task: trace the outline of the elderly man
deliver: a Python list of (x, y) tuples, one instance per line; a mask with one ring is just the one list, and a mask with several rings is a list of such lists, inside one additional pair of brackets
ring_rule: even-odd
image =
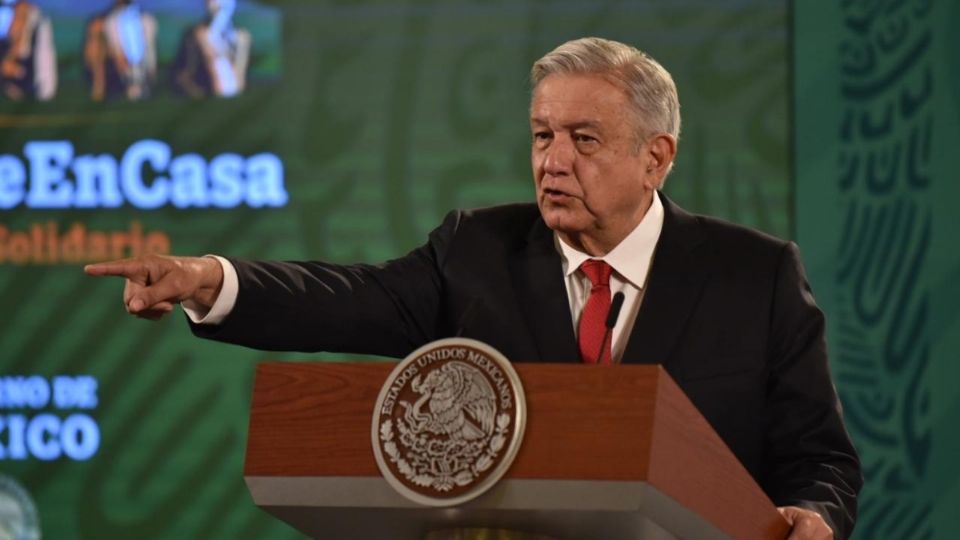
[[(345, 351), (403, 356), (426, 342), (459, 333), (489, 343), (514, 361), (662, 363), (792, 524), (791, 538), (846, 538), (852, 531), (861, 479), (858, 458), (843, 425), (827, 365), (823, 316), (812, 299), (795, 245), (720, 220), (688, 214), (658, 192), (674, 161), (680, 125), (678, 97), (671, 76), (650, 57), (624, 44), (589, 37), (563, 44), (534, 64), (531, 108), (532, 160), (537, 202), (450, 213), (422, 248), (380, 266), (253, 262), (216, 258), (147, 258), (89, 266), (89, 274), (126, 276), (124, 299), (129, 313), (155, 319), (182, 301), (196, 335), (265, 349)], [(614, 293), (624, 293), (623, 310), (611, 333), (603, 325)]]

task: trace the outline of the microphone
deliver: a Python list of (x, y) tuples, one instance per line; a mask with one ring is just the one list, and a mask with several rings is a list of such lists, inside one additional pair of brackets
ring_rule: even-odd
[[(623, 292), (618, 292), (613, 295), (611, 304), (605, 324), (606, 328), (597, 357), (597, 362), (600, 363), (603, 357), (604, 349), (619, 316), (624, 300), (625, 296)], [(611, 358), (612, 364), (614, 360)]]

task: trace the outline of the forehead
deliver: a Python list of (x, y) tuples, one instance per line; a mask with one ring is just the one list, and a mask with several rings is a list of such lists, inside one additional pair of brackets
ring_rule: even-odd
[(629, 110), (627, 96), (623, 90), (603, 76), (595, 74), (552, 74), (543, 79), (535, 88), (531, 102), (531, 121), (548, 123), (559, 122), (589, 122), (610, 123), (616, 121), (624, 122)]

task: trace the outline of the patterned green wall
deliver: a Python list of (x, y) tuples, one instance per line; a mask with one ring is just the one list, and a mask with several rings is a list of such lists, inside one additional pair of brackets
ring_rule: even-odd
[[(0, 101), (0, 153), (21, 156), (27, 140), (70, 140), (78, 153), (122, 155), (133, 142), (149, 138), (168, 142), (175, 155), (273, 152), (282, 157), (289, 203), (281, 209), (91, 209), (39, 210), (18, 206), (0, 211), (0, 224), (9, 234), (53, 221), (61, 234), (78, 222), (89, 230), (125, 230), (138, 220), (145, 231), (166, 233), (174, 253), (220, 253), (257, 258), (322, 258), (340, 261), (377, 261), (417, 246), (448, 209), (530, 199), (527, 71), (532, 61), (564, 40), (595, 34), (636, 44), (660, 60), (677, 78), (685, 117), (679, 159), (666, 191), (688, 209), (716, 214), (784, 236), (789, 234), (787, 14), (783, 2), (690, 0), (680, 2), (420, 1), (257, 1), (256, 8), (280, 16), (282, 32), (275, 51), (260, 52), (262, 72), (242, 96), (229, 100), (184, 101), (162, 83), (149, 101), (89, 103), (76, 50), (65, 54), (58, 98), (43, 104)], [(127, 318), (121, 307), (119, 282), (85, 278), (76, 263), (19, 264), (6, 258), (0, 264), (0, 376), (92, 375), (99, 381), (96, 408), (83, 410), (99, 423), (100, 448), (89, 461), (0, 459), (0, 475), (16, 479), (36, 501), (45, 538), (296, 538), (294, 532), (254, 508), (240, 478), (253, 365), (265, 359), (320, 359), (324, 355), (277, 355), (192, 339), (179, 315), (155, 324)], [(58, 47), (79, 47), (85, 17), (111, 2), (37, 1), (67, 14), (54, 21)], [(68, 414), (47, 409), (3, 408), (0, 415)], [(258, 31), (267, 47), (274, 43), (268, 20), (256, 16)], [(190, 17), (160, 13), (159, 21), (186, 21)], [(151, 6), (187, 5), (186, 0), (152, 1)], [(165, 32), (162, 43), (177, 43)]]
[(831, 2), (825, 1), (795, 3), (796, 218), (798, 239), (804, 252), (814, 289), (828, 316), (833, 371), (845, 406), (846, 420), (862, 456), (866, 479), (857, 538), (955, 538), (955, 513), (960, 504), (960, 439), (955, 420), (960, 409), (960, 367), (956, 362), (960, 341), (960, 312), (957, 307), (960, 260), (956, 237), (958, 223), (953, 205), (960, 195), (955, 147), (960, 140), (960, 87), (957, 83), (959, 41), (954, 26), (960, 17), (956, 1)]

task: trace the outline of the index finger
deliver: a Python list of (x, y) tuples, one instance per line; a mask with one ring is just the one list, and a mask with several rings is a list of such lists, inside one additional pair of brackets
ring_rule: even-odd
[(144, 273), (146, 269), (143, 262), (132, 259), (123, 259), (86, 265), (84, 268), (85, 273), (92, 276), (111, 276), (124, 277), (131, 279)]

